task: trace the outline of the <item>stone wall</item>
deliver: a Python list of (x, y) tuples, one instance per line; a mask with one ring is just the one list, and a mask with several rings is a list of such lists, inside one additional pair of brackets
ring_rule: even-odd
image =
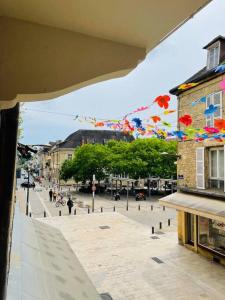
[[(70, 148), (66, 149), (56, 148), (58, 149), (56, 149), (50, 153), (51, 159), (51, 171), (50, 175), (51, 175), (52, 182), (59, 183), (59, 172), (61, 167), (64, 162), (64, 161), (68, 159), (68, 154), (72, 154), (72, 158), (75, 150)], [(68, 181), (67, 184), (74, 184), (74, 180), (70, 180), (72, 181)], [(62, 180), (62, 184), (65, 184), (64, 180), (63, 182)]]
[[(206, 141), (199, 143), (191, 141), (187, 141), (183, 142), (178, 142), (178, 154), (181, 155), (181, 159), (178, 159), (177, 165), (177, 169), (178, 175), (182, 175), (184, 179), (178, 179), (178, 185), (191, 188), (196, 188), (196, 147), (205, 147), (205, 174), (206, 186), (207, 188), (209, 173), (209, 155), (208, 151), (210, 147), (220, 147), (224, 145), (224, 142), (210, 141)], [(178, 117), (179, 117), (185, 114), (189, 114), (193, 117), (193, 122), (192, 126), (196, 128), (203, 128), (206, 124), (206, 120), (204, 115), (204, 111), (206, 107), (206, 103), (197, 104), (196, 106), (192, 106), (191, 103), (196, 100), (204, 96), (220, 91), (219, 83), (225, 78), (225, 75), (222, 75), (214, 79), (198, 86), (190, 90), (183, 93), (179, 96), (178, 103)], [(225, 94), (223, 91), (222, 102), (222, 117), (225, 118), (224, 107), (225, 109)], [(181, 130), (185, 129), (185, 125), (179, 124)]]

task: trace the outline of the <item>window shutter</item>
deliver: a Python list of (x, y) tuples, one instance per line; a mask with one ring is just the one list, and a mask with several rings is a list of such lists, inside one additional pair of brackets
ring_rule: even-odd
[(205, 153), (204, 147), (200, 147), (196, 148), (196, 187), (199, 189), (205, 189), (205, 174), (204, 157), (204, 151)]

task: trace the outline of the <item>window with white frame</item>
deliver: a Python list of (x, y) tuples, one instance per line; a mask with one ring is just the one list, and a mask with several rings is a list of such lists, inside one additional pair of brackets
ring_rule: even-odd
[(224, 189), (224, 148), (213, 148), (209, 150), (209, 158), (210, 168), (209, 173), (210, 171), (209, 177), (210, 181), (209, 184), (210, 188), (213, 188)]
[(218, 42), (217, 44), (216, 44), (212, 46), (208, 49), (207, 65), (207, 69), (209, 69), (209, 70), (215, 67), (219, 64), (220, 45)]
[(72, 158), (72, 154), (68, 154), (68, 160), (71, 160)]
[(214, 127), (214, 120), (220, 118), (222, 118), (222, 91), (221, 91), (219, 92), (218, 92), (211, 94), (206, 97), (206, 108), (209, 108), (210, 105), (213, 105), (218, 108), (217, 109), (214, 114), (206, 116), (206, 126), (210, 127)]

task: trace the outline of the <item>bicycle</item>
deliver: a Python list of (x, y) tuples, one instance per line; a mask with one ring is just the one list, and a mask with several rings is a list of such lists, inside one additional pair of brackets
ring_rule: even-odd
[(66, 201), (62, 199), (60, 199), (56, 201), (55, 206), (58, 207), (61, 205), (64, 206), (66, 203)]

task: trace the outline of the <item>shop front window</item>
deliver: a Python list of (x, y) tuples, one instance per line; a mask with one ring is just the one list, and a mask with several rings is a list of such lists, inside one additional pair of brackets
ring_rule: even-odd
[(198, 217), (198, 243), (199, 245), (204, 247), (224, 256), (225, 256), (225, 222), (218, 221), (202, 217)]

